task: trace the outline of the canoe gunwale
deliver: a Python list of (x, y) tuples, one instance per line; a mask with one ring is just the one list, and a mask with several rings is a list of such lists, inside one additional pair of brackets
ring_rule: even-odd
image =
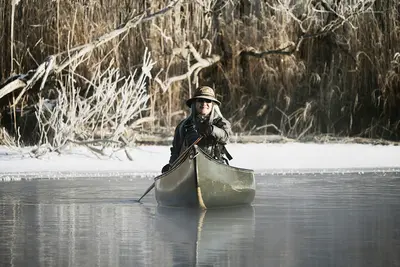
[(233, 169), (239, 171), (245, 172), (254, 173), (254, 170), (245, 168), (238, 167), (225, 164), (220, 162), (216, 160), (199, 147), (196, 146), (196, 150), (197, 150), (202, 153), (205, 157), (214, 163), (219, 165), (227, 167), (231, 169)]
[(182, 165), (187, 159), (188, 157), (190, 158), (192, 150), (191, 148), (190, 150), (186, 151), (186, 155), (181, 158), (178, 162), (174, 162), (174, 163), (170, 169), (166, 172), (163, 173), (159, 175), (154, 178), (154, 181), (156, 181), (163, 178), (163, 177), (167, 176)]

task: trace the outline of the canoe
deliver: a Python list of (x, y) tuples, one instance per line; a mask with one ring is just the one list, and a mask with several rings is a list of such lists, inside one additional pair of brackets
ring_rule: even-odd
[(160, 206), (175, 207), (192, 207), (204, 209), (219, 207), (248, 205), (253, 202), (255, 195), (255, 179), (253, 170), (235, 167), (218, 162), (206, 154), (199, 146), (194, 146), (181, 157), (169, 171), (155, 178), (155, 194), (157, 202)]

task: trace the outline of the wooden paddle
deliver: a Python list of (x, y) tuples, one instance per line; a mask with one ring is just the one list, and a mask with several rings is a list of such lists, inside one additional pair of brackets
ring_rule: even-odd
[[(175, 161), (174, 163), (178, 163), (190, 150), (193, 146), (197, 144), (203, 137), (202, 135), (195, 140), (193, 144), (192, 144), (182, 153), (180, 155)], [(146, 196), (155, 186), (155, 182), (157, 181), (154, 181), (153, 183), (145, 192), (137, 201), (138, 202), (140, 202), (142, 198)], [(172, 168), (173, 164), (171, 167)]]

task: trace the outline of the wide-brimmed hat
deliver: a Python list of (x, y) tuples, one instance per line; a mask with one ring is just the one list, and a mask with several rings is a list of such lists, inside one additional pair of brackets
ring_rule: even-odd
[(222, 103), (216, 99), (215, 96), (214, 90), (210, 87), (206, 86), (203, 86), (196, 89), (194, 96), (186, 101), (187, 106), (191, 107), (192, 101), (193, 101), (197, 99), (208, 99), (219, 105)]

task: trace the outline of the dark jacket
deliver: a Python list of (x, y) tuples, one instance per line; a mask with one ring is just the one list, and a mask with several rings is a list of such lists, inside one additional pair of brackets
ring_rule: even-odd
[(200, 124), (205, 123), (212, 125), (212, 130), (210, 134), (202, 138), (198, 145), (201, 148), (213, 158), (219, 160), (225, 159), (225, 150), (224, 146), (228, 141), (231, 134), (231, 124), (222, 116), (218, 106), (213, 106), (213, 110), (208, 118), (201, 118), (195, 115), (195, 110), (192, 106), (192, 112), (190, 116), (180, 122), (176, 128), (175, 131), (173, 142), (171, 149), (171, 154), (169, 162), (172, 165), (182, 152), (196, 140), (200, 136), (199, 132)]

